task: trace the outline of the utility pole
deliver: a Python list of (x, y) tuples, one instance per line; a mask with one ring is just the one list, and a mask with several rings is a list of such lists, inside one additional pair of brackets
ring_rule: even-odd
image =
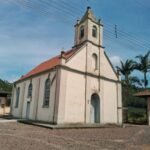
[(117, 27), (117, 25), (115, 25), (115, 38), (118, 38)]

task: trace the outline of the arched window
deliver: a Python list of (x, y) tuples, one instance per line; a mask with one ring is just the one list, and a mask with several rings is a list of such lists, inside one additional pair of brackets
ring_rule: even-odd
[(20, 88), (19, 86), (16, 90), (16, 102), (15, 107), (18, 108), (19, 100), (20, 92)]
[(92, 36), (95, 37), (97, 37), (97, 27), (95, 26), (93, 26), (92, 32)]
[(32, 83), (30, 83), (28, 89), (28, 98), (31, 98), (32, 96)]
[(98, 68), (98, 58), (97, 54), (94, 53), (92, 56), (93, 58), (93, 66), (94, 70), (97, 70)]
[(81, 40), (84, 36), (84, 28), (83, 24), (80, 28), (80, 38)]
[(48, 78), (45, 82), (44, 96), (44, 99), (43, 106), (49, 106), (50, 92), (50, 79)]

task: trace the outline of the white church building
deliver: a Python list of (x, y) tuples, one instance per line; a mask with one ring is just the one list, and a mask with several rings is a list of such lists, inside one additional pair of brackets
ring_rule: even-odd
[(105, 52), (103, 45), (103, 26), (100, 20), (97, 20), (95, 16), (94, 16), (90, 7), (88, 7), (84, 15), (81, 20), (77, 21), (75, 28), (75, 36), (74, 45), (72, 49), (68, 51), (62, 51), (61, 54), (48, 60), (43, 62), (18, 80), (14, 83), (12, 100), (11, 113), (14, 117), (21, 118), (34, 121), (40, 121), (52, 124), (110, 124), (122, 124), (122, 104), (121, 83), (118, 75), (112, 65), (108, 57)]

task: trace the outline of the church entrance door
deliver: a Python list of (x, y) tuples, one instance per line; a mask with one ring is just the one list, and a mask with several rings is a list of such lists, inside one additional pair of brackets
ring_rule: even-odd
[(90, 117), (91, 123), (100, 123), (100, 100), (98, 95), (97, 94), (93, 94), (91, 97), (91, 102)]
[(30, 109), (30, 102), (27, 102), (26, 115), (26, 119), (29, 119)]

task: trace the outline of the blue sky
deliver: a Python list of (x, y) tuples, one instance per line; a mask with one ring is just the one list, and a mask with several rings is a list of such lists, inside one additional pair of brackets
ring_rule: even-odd
[[(150, 45), (150, 1), (148, 0), (89, 0), (89, 3), (85, 0), (1, 0), (0, 3), (0, 69), (0, 78), (13, 82), (21, 76), (43, 61), (59, 53), (63, 49), (68, 50), (73, 46), (74, 34), (74, 25), (77, 19), (81, 18), (85, 11), (87, 6), (90, 5), (96, 16), (101, 19), (104, 25), (104, 44), (106, 51), (112, 62), (114, 66), (119, 64), (120, 59), (124, 61), (129, 58), (133, 58), (137, 55), (146, 53), (149, 49)], [(114, 27), (117, 24), (117, 34), (118, 38), (115, 38)], [(137, 72), (133, 73), (137, 75)], [(138, 73), (138, 75), (142, 75)]]

